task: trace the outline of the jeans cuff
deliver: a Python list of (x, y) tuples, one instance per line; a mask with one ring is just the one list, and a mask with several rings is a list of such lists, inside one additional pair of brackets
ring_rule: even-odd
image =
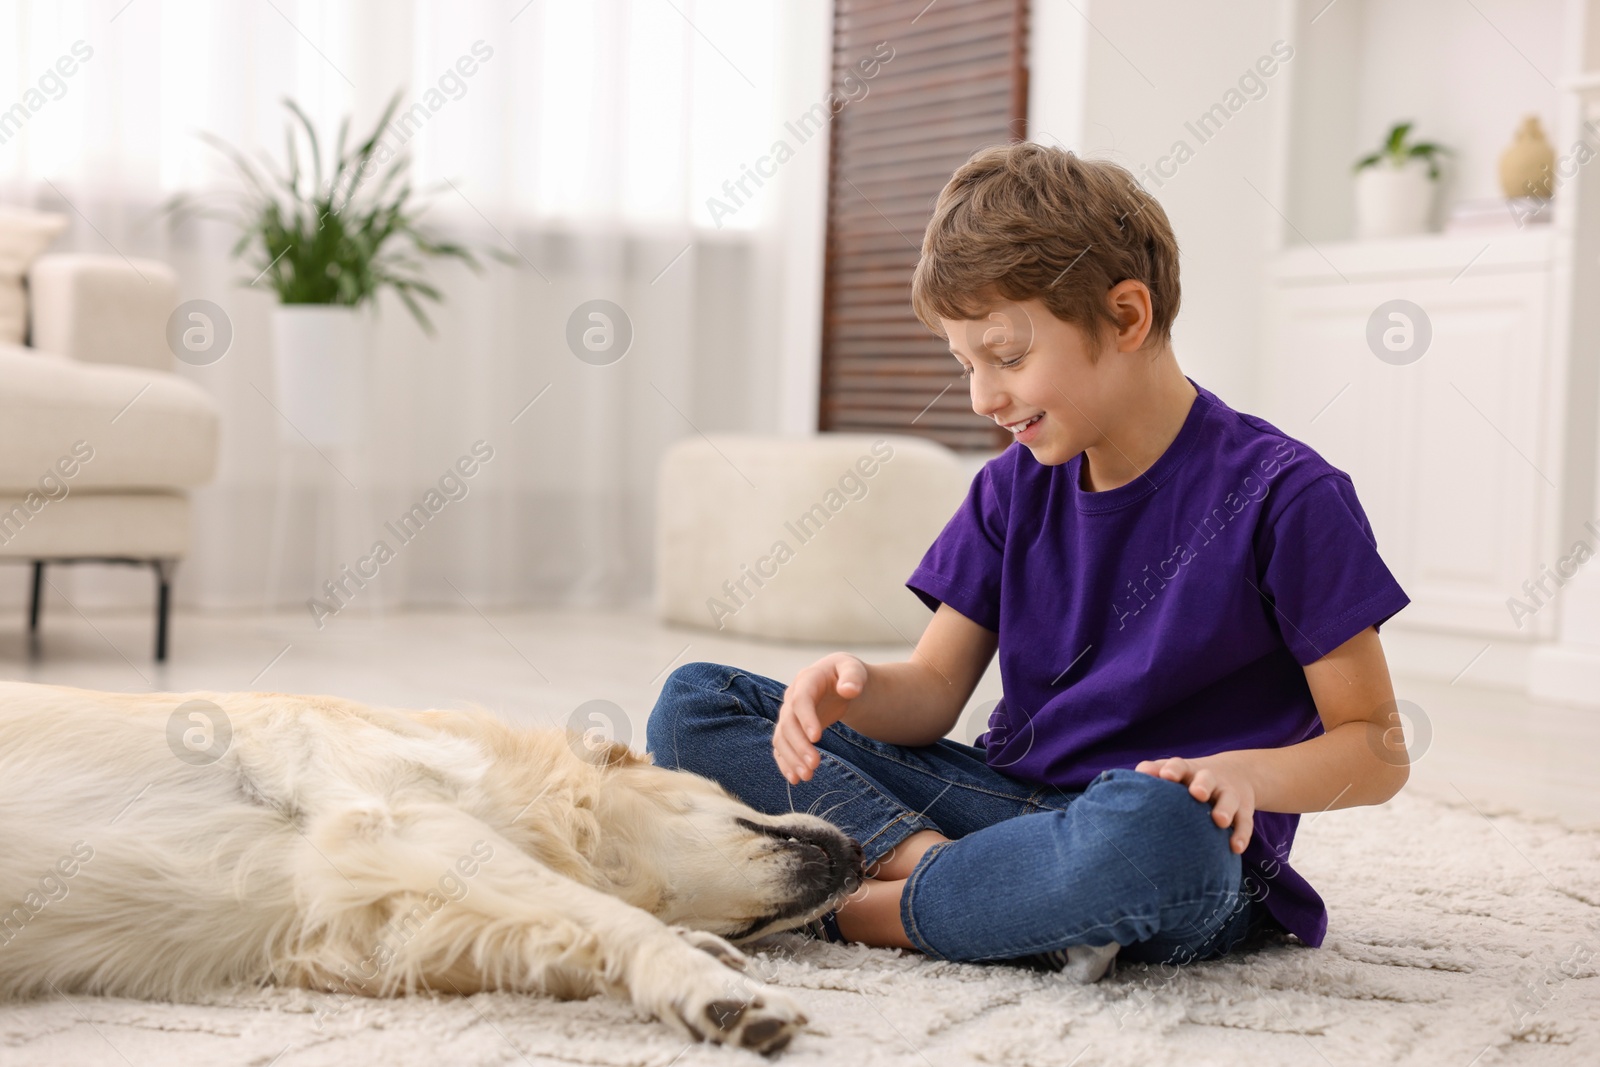
[(930, 958), (941, 959), (946, 958), (931, 946), (922, 936), (916, 925), (913, 915), (913, 905), (915, 892), (928, 867), (941, 851), (955, 841), (947, 841), (934, 844), (925, 852), (906, 880), (900, 899), (900, 916), (903, 928), (908, 938), (918, 950)]

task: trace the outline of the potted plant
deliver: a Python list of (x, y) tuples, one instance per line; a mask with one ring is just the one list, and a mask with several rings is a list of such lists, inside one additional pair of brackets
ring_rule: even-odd
[(1352, 166), (1356, 176), (1356, 229), (1358, 238), (1387, 238), (1427, 232), (1435, 185), (1439, 175), (1438, 156), (1451, 152), (1447, 147), (1431, 142), (1406, 142), (1414, 123), (1406, 121), (1393, 124), (1379, 150), (1362, 157)]
[[(199, 135), (229, 158), (244, 181), (232, 213), (201, 210), (196, 199), (181, 193), (166, 204), (169, 211), (230, 219), (242, 230), (231, 254), (252, 264), (247, 284), (268, 284), (278, 296), (272, 326), (279, 409), (288, 425), (281, 428), (286, 440), (303, 435), (315, 445), (349, 445), (361, 437), (371, 309), (380, 290), (391, 287), (428, 334), (433, 329), (418, 300), (441, 301), (440, 292), (419, 274), (423, 258), (456, 258), (479, 271), (479, 262), (465, 246), (429, 238), (419, 228), (410, 182), (402, 180), (411, 160), (405, 152), (391, 156), (379, 140), (402, 98), (396, 93), (369, 136), (347, 149), (348, 117), (341, 123), (326, 176), (316, 128), (293, 100), (283, 101), (292, 117), (286, 128), (287, 160), (284, 171), (268, 173), (214, 134)], [(309, 171), (301, 166), (300, 134), (306, 140)]]

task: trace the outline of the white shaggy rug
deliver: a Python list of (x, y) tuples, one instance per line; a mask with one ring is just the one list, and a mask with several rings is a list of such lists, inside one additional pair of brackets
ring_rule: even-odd
[[(754, 945), (756, 968), (795, 993), (812, 1021), (778, 1059), (789, 1064), (1064, 1067), (1103, 1065), (1411, 1065), (1600, 1064), (1600, 835), (1408, 793), (1382, 807), (1328, 812), (1305, 820), (1293, 859), (1329, 902), (1332, 922), (1322, 949), (1278, 944), (1249, 955), (1192, 965), (1171, 976), (1153, 967), (1124, 964), (1105, 982), (1082, 988), (1022, 968), (934, 962), (914, 953), (824, 944), (787, 933)], [(681, 1065), (766, 1062), (751, 1052), (685, 1045), (670, 1030), (602, 997), (578, 1003), (507, 994), (354, 1003), (316, 1025), (331, 1000), (302, 992), (269, 991), (219, 997), (202, 1006), (77, 997), (0, 1006), (0, 1063), (8, 1067), (57, 1067), (69, 1064), (437, 1067), (441, 1064)]]

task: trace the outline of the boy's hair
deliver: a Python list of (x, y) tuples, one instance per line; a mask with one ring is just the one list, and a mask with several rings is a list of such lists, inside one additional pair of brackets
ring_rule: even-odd
[(980, 320), (1003, 299), (1018, 301), (1038, 297), (1056, 317), (1081, 327), (1094, 339), (1120, 326), (1105, 300), (1109, 288), (1129, 277), (1143, 282), (1150, 290), (1153, 320), (1145, 345), (1167, 343), (1180, 301), (1178, 246), (1165, 211), (1124, 167), (1109, 161), (1084, 159), (1065, 149), (1024, 141), (986, 147), (972, 154), (942, 189), (926, 231), (912, 282), (912, 304), (919, 321), (943, 338), (939, 319)]

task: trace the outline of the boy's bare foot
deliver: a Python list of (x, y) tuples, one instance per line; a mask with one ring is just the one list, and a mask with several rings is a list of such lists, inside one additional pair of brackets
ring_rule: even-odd
[(915, 948), (906, 935), (900, 916), (900, 899), (908, 877), (922, 857), (932, 846), (951, 839), (934, 830), (921, 830), (910, 835), (868, 868), (866, 879), (833, 914), (840, 933), (848, 941), (879, 947)]
[(936, 830), (924, 829), (915, 832), (896, 845), (867, 870), (868, 877), (882, 881), (900, 880), (909, 877), (919, 860), (934, 844), (951, 840)]

